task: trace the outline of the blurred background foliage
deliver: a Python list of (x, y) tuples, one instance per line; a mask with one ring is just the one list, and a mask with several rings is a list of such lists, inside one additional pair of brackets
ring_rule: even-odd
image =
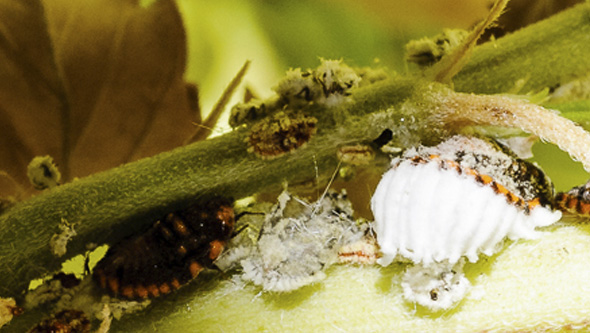
[[(177, 147), (184, 143), (220, 97), (224, 89), (247, 59), (253, 62), (241, 88), (230, 105), (243, 99), (245, 87), (259, 97), (269, 97), (274, 85), (289, 68), (316, 68), (320, 58), (341, 59), (353, 66), (380, 66), (404, 75), (418, 69), (404, 61), (404, 46), (408, 41), (438, 34), (445, 28), (468, 29), (485, 16), (491, 5), (491, 0), (362, 0), (311, 0), (289, 1), (263, 0), (132, 0), (128, 1), (94, 0), (75, 2), (68, 0), (0, 0), (0, 15), (5, 23), (0, 35), (0, 57), (6, 60), (0, 63), (0, 184), (0, 200), (22, 200), (35, 193), (26, 176), (26, 165), (36, 156), (51, 155), (59, 167), (65, 182)], [(582, 0), (511, 0), (505, 14), (485, 38), (495, 38), (549, 16)], [(580, 166), (554, 147), (536, 145), (537, 157), (560, 191), (581, 183), (588, 177)], [(218, 135), (228, 130), (226, 111), (212, 135)], [(200, 117), (197, 111), (193, 83), (198, 85), (198, 101), (205, 114)], [(581, 115), (588, 109), (581, 104)]]
[[(223, 0), (214, 2), (182, 0), (177, 2), (184, 19), (188, 42), (189, 58), (187, 77), (189, 81), (199, 81), (204, 104), (211, 105), (245, 59), (254, 60), (246, 82), (262, 95), (270, 93), (270, 89), (288, 68), (294, 67), (311, 68), (318, 66), (319, 57), (341, 59), (355, 66), (368, 66), (377, 63), (399, 72), (405, 72), (404, 45), (408, 40), (436, 34), (446, 27), (467, 29), (485, 15), (488, 1), (399, 1), (393, 2), (372, 0), (359, 2), (353, 1), (267, 1), (255, 0), (243, 1)], [(447, 9), (436, 13), (433, 9), (433, 3), (437, 9)]]
[[(223, 0), (212, 2), (205, 1), (179, 0), (178, 4), (184, 20), (188, 43), (188, 65), (186, 75), (188, 81), (198, 82), (203, 110), (210, 110), (222, 90), (246, 59), (252, 60), (252, 66), (245, 80), (247, 86), (261, 97), (269, 96), (272, 87), (287, 69), (294, 67), (312, 68), (318, 65), (320, 57), (342, 59), (354, 66), (382, 66), (402, 74), (415, 70), (404, 61), (404, 46), (409, 40), (436, 35), (445, 28), (468, 29), (484, 17), (493, 2), (489, 0), (456, 1), (452, 0), (405, 0), (391, 1), (383, 0), (345, 1), (329, 0), (275, 1), (253, 0), (243, 1)], [(552, 15), (580, 1), (576, 0), (512, 0), (497, 25), (486, 34), (485, 39), (496, 38)], [(557, 190), (566, 190), (585, 181), (588, 176), (582, 167), (552, 145), (539, 143), (534, 146), (535, 157), (554, 181)], [(222, 118), (216, 132), (220, 133), (228, 129), (226, 118)], [(233, 101), (240, 101), (241, 93)]]

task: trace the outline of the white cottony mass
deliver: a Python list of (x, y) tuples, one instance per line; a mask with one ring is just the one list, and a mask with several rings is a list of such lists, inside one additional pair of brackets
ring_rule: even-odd
[[(550, 182), (536, 166), (510, 155), (494, 143), (476, 138), (456, 136), (435, 147), (424, 147), (408, 150), (403, 156), (392, 161), (392, 167), (383, 176), (372, 197), (371, 206), (375, 220), (375, 231), (381, 254), (378, 263), (386, 267), (397, 258), (409, 259), (416, 267), (409, 268), (404, 279), (404, 294), (406, 298), (435, 310), (447, 308), (462, 297), (469, 282), (459, 276), (453, 278), (456, 283), (445, 282), (460, 271), (464, 257), (471, 262), (477, 262), (480, 253), (490, 256), (496, 252), (505, 238), (513, 240), (535, 238), (540, 234), (535, 228), (551, 225), (562, 217), (560, 211), (553, 211), (548, 203), (552, 190)], [(407, 276), (420, 276), (415, 269), (419, 267), (424, 267), (424, 276), (428, 285), (445, 285), (445, 288), (421, 288)], [(430, 274), (434, 271), (445, 271), (444, 267), (448, 267), (448, 274)], [(424, 294), (427, 289), (426, 297), (412, 295), (411, 290)], [(459, 297), (452, 292), (461, 293)]]

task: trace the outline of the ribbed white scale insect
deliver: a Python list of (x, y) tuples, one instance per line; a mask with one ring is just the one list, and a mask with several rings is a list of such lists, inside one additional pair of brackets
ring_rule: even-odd
[[(422, 147), (407, 150), (402, 156), (394, 159), (391, 167), (383, 176), (372, 197), (371, 206), (375, 219), (375, 231), (382, 256), (377, 262), (385, 267), (397, 258), (402, 257), (425, 269), (409, 268), (403, 279), (404, 297), (435, 310), (446, 309), (462, 298), (468, 289), (469, 281), (462, 276), (463, 256), (472, 262), (477, 262), (480, 253), (490, 256), (496, 252), (506, 237), (512, 240), (537, 238), (540, 234), (535, 228), (550, 225), (560, 219), (561, 213), (551, 209), (553, 189), (549, 179), (533, 164), (518, 158), (505, 148), (494, 142), (473, 137), (455, 136), (434, 147)], [(428, 281), (417, 283), (417, 278), (431, 275)]]

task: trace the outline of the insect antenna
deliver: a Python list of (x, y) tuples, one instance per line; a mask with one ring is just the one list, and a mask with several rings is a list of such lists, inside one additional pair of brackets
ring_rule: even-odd
[(342, 163), (342, 161), (339, 161), (333, 173), (320, 198), (318, 198), (314, 207), (311, 214), (312, 216), (315, 215), (321, 204), (321, 202), (325, 197), (330, 187), (334, 181), (335, 178)]

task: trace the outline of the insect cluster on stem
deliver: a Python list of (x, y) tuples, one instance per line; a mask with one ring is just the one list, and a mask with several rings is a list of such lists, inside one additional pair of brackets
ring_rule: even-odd
[(111, 247), (94, 269), (93, 276), (100, 286), (114, 295), (132, 299), (144, 299), (170, 293), (193, 279), (206, 267), (210, 267), (221, 252), (234, 229), (235, 219), (231, 200), (219, 197), (191, 205), (186, 209), (171, 213), (158, 220), (144, 233), (134, 236)]

